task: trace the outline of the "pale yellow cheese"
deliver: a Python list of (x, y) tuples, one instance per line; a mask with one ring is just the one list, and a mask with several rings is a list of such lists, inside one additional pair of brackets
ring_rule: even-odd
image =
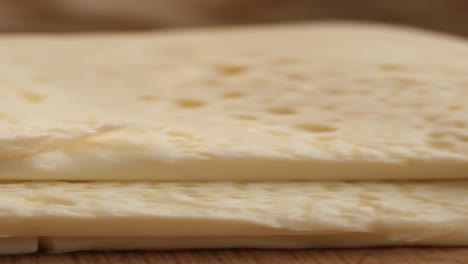
[[(113, 238), (196, 237), (228, 237), (271, 237), (294, 236), (313, 247), (322, 235), (331, 235), (327, 245), (352, 246), (352, 242), (334, 241), (332, 237), (356, 237), (356, 245), (468, 245), (468, 181), (444, 181), (439, 182), (374, 183), (370, 182), (293, 182), (271, 183), (159, 183), (150, 182), (130, 183), (74, 183), (54, 182), (6, 183), (0, 185), (0, 234), (7, 236), (28, 236), (68, 238), (76, 237), (109, 239)], [(226, 244), (236, 241), (227, 239)]]
[(232, 29), (90, 35), (46, 35), (0, 36), (0, 179), (51, 180), (158, 180), (181, 181), (216, 180), (262, 181), (295, 180), (343, 180), (468, 178), (468, 46), (466, 41), (434, 33), (383, 25), (336, 23), (266, 26)]
[(0, 255), (4, 255), (33, 253), (37, 251), (38, 249), (38, 238), (36, 237), (0, 237)]
[(153, 250), (196, 249), (220, 249), (224, 248), (287, 249), (316, 248), (346, 248), (369, 247), (394, 246), (453, 246), (466, 245), (467, 241), (466, 234), (453, 234), (449, 236), (432, 238), (414, 241), (398, 241), (392, 240), (386, 237), (373, 234), (361, 233), (342, 233), (344, 234), (326, 235), (292, 236), (211, 236), (157, 237), (109, 237), (105, 238), (99, 237), (49, 237), (41, 238), (40, 243), (42, 249), (48, 252), (61, 253), (65, 252), (97, 250)]

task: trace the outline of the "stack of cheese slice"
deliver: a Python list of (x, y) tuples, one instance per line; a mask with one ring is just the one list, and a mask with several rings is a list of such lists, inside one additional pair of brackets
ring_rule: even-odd
[(468, 245), (468, 41), (449, 36), (392, 26), (343, 23), (310, 24), (148, 33), (68, 35), (8, 35), (0, 38), (0, 253), (34, 252), (39, 248), (57, 252), (81, 250), (252, 247), (264, 248), (347, 247), (398, 245)]

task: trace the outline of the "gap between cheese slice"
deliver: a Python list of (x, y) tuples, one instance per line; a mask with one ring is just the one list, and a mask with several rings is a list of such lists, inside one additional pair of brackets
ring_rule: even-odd
[(148, 180), (163, 181), (277, 181), (300, 180), (358, 180), (468, 178), (468, 45), (466, 40), (426, 31), (383, 25), (343, 23), (317, 23), (231, 28), (148, 33), (40, 35), (0, 36), (0, 149), (0, 180), (98, 180), (121, 181)]
[(314, 242), (314, 236), (328, 235), (337, 236), (358, 233), (366, 237), (378, 237), (376, 245), (391, 241), (396, 245), (445, 245), (468, 245), (468, 191), (468, 181), (443, 181), (437, 182), (374, 183), (370, 182), (297, 182), (267, 183), (158, 183), (151, 182), (131, 183), (106, 183), (102, 182), (84, 183), (47, 182), (37, 183), (6, 183), (0, 185), (0, 234), (10, 236), (67, 237), (97, 238), (126, 237), (134, 238), (143, 237), (256, 237), (299, 236)]

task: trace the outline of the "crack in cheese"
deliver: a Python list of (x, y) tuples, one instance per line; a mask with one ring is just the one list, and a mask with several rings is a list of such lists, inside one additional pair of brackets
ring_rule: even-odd
[[(266, 181), (293, 180), (356, 180), (468, 178), (468, 44), (463, 40), (434, 33), (382, 25), (321, 23), (315, 24), (270, 26), (233, 29), (91, 35), (29, 35), (0, 37), (0, 167), (0, 180), (101, 180), (124, 181), (135, 180), (200, 181), (207, 180)], [(119, 129), (84, 137), (88, 130), (121, 125)]]

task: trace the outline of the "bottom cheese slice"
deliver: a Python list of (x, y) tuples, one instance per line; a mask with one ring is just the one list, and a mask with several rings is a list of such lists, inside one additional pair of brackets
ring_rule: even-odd
[[(430, 182), (291, 182), (269, 183), (163, 183), (148, 182), (122, 183), (101, 182), (83, 183), (50, 182), (0, 183), (0, 235), (14, 237), (41, 237), (41, 247), (55, 251), (106, 249), (135, 249), (229, 247), (336, 247), (398, 245), (449, 245), (468, 246), (468, 181), (434, 181)], [(11, 253), (32, 248), (32, 240), (28, 240), (26, 244), (17, 250), (12, 246)]]
[(187, 237), (116, 237), (99, 238), (93, 237), (89, 238), (83, 237), (56, 237), (40, 238), (40, 244), (42, 249), (48, 252), (59, 253), (79, 251), (127, 250), (166, 250), (189, 249), (211, 249), (238, 248), (281, 249), (322, 248), (346, 248), (369, 247), (394, 246), (451, 246), (468, 245), (468, 233), (457, 234), (441, 237), (436, 237), (415, 241), (403, 241), (393, 240), (381, 235), (361, 233), (342, 233), (344, 234), (324, 235), (298, 236), (213, 236), (205, 237), (201, 236)]
[(38, 249), (38, 238), (36, 237), (0, 237), (0, 255), (11, 254), (18, 254), (33, 253), (37, 251)]
[(81, 251), (133, 250), (168, 250), (191, 249), (205, 249), (246, 248), (269, 249), (290, 249), (313, 248), (347, 248), (393, 246), (454, 246), (467, 245), (468, 233), (460, 233), (412, 241), (405, 241), (393, 240), (381, 235), (366, 233), (343, 233), (341, 234), (315, 235), (301, 236), (197, 236), (173, 237), (169, 236), (149, 237), (34, 237), (13, 237), (0, 239), (0, 255), (34, 253), (38, 250), (53, 253), (61, 253)]

